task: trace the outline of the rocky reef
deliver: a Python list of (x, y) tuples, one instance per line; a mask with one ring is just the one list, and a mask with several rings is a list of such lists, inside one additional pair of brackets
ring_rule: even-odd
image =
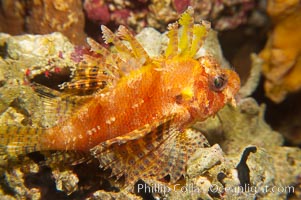
[[(43, 155), (36, 153), (13, 160), (5, 155), (2, 155), (1, 171), (2, 175), (2, 197), (8, 199), (20, 198), (43, 199), (47, 197), (63, 199), (73, 198), (78, 195), (82, 199), (132, 199), (163, 198), (171, 199), (184, 198), (195, 199), (199, 198), (208, 199), (239, 199), (243, 198), (248, 199), (285, 199), (289, 196), (297, 195), (300, 189), (301, 149), (294, 147), (283, 147), (283, 137), (277, 132), (273, 131), (264, 119), (265, 108), (264, 104), (258, 105), (253, 98), (247, 97), (254, 90), (254, 86), (244, 86), (242, 90), (240, 99), (236, 108), (227, 106), (214, 117), (204, 122), (195, 124), (195, 128), (202, 131), (212, 146), (205, 148), (199, 149), (189, 161), (186, 178), (174, 185), (156, 181), (151, 179), (138, 182), (134, 193), (122, 190), (122, 180), (115, 183), (114, 178), (109, 178), (108, 173), (98, 168), (97, 161), (72, 166), (59, 163), (43, 163)], [(72, 69), (76, 68), (77, 61), (75, 58), (82, 53), (60, 33), (54, 33), (47, 35), (35, 35), (12, 36), (5, 34), (0, 35), (1, 47), (0, 73), (1, 81), (1, 119), (2, 123), (48, 127), (54, 125), (57, 120), (40, 109), (40, 98), (33, 89), (31, 83), (35, 81), (42, 83), (53, 82), (49, 87), (55, 86), (69, 78)], [(142, 44), (149, 44), (151, 40), (157, 41), (158, 45), (144, 46), (150, 55), (158, 55), (165, 48), (166, 36), (148, 27), (136, 36)], [(217, 57), (226, 68), (230, 66), (224, 59), (215, 33), (211, 32), (204, 44), (204, 51)], [(254, 72), (250, 79), (257, 84), (259, 74)]]
[[(59, 85), (69, 80), (73, 72), (78, 66), (83, 54), (89, 51), (85, 42), (86, 34), (100, 40), (99, 24), (106, 24), (114, 29), (121, 23), (139, 33), (136, 37), (150, 56), (159, 56), (166, 47), (167, 39), (165, 33), (167, 24), (178, 19), (180, 13), (190, 6), (194, 7), (196, 20), (207, 18), (219, 32), (211, 31), (204, 44), (200, 54), (209, 54), (215, 57), (223, 67), (235, 67), (242, 77), (242, 86), (238, 96), (236, 107), (226, 106), (215, 116), (203, 122), (198, 122), (192, 127), (202, 132), (207, 139), (207, 147), (198, 149), (188, 162), (187, 175), (175, 184), (170, 184), (167, 177), (161, 181), (156, 181), (150, 178), (138, 181), (133, 191), (124, 190), (122, 178), (116, 182), (115, 177), (110, 177), (110, 170), (100, 170), (98, 160), (91, 160), (75, 165), (62, 162), (48, 162), (47, 157), (55, 159), (58, 152), (37, 152), (17, 157), (6, 155), (0, 155), (0, 199), (85, 199), (90, 200), (113, 199), (270, 199), (301, 199), (301, 129), (300, 124), (301, 108), (299, 104), (300, 98), (300, 41), (300, 3), (295, 0), (280, 3), (274, 0), (264, 1), (214, 1), (174, 0), (170, 1), (144, 0), (111, 0), (25, 1), (1, 1), (0, 24), (0, 36), (0, 123), (5, 124), (49, 128), (61, 120), (48, 110), (52, 105), (44, 101), (36, 90), (37, 84), (53, 94), (60, 94)], [(259, 44), (254, 49), (250, 35), (260, 35), (264, 33), (268, 41), (256, 39)], [(233, 56), (230, 51), (234, 51), (238, 40), (245, 41), (245, 46)], [(266, 12), (270, 17), (270, 27), (265, 16), (265, 3), (267, 3)], [(225, 37), (228, 33), (234, 37)], [(265, 98), (264, 93), (272, 102)], [(242, 38), (235, 37), (243, 34)], [(224, 53), (229, 61), (223, 57)]]
[(157, 0), (137, 0), (133, 1), (125, 0), (84, 0), (84, 8), (87, 16), (90, 20), (104, 24), (114, 23), (115, 24), (124, 24), (138, 31), (147, 26), (153, 27), (159, 30), (164, 31), (169, 23), (177, 20), (180, 14), (190, 6), (194, 9), (197, 14), (196, 21), (203, 19), (211, 19), (214, 28), (218, 30), (223, 30), (232, 29), (244, 24), (251, 23), (253, 17), (261, 15), (254, 8), (258, 6), (254, 0), (240, 1), (212, 1), (180, 0), (165, 0), (161, 1)]

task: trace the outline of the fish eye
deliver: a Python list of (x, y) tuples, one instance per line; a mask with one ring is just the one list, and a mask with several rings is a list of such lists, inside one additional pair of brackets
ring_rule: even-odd
[(227, 76), (225, 74), (222, 74), (214, 76), (211, 80), (210, 87), (213, 91), (219, 92), (223, 90), (227, 83)]

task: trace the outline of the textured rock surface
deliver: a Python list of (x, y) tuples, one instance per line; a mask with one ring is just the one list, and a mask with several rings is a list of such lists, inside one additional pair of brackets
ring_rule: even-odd
[(84, 23), (85, 22), (84, 15), (82, 8), (82, 2), (79, 0), (31, 0), (27, 1), (17, 0), (12, 1), (8, 0), (3, 0), (5, 1), (1, 1), (0, 10), (1, 8), (0, 17), (0, 32), (5, 32), (14, 35), (25, 33), (36, 34), (46, 34), (54, 32), (60, 32), (67, 36), (74, 44), (82, 44), (85, 42)]
[(0, 34), (0, 43), (2, 48), (7, 47), (4, 56), (0, 61), (0, 79), (2, 76), (0, 91), (1, 98), (0, 101), (0, 111), (2, 114), (0, 117), (2, 121), (11, 124), (18, 124), (40, 126), (47, 126), (55, 123), (45, 119), (44, 113), (39, 108), (39, 97), (33, 90), (29, 83), (32, 78), (39, 75), (48, 81), (51, 75), (57, 72), (62, 71), (66, 68), (74, 68), (75, 64), (71, 59), (71, 55), (74, 51), (74, 47), (68, 40), (66, 37), (59, 33), (54, 33), (47, 35), (32, 35), (12, 36), (5, 34)]
[(82, 10), (82, 2), (79, 0), (41, 0), (37, 1), (32, 1), (30, 9), (31, 15), (27, 19), (27, 27), (29, 33), (40, 34), (46, 34), (54, 32), (60, 32), (67, 36), (74, 44), (84, 44), (86, 36), (84, 32), (84, 14)]
[[(222, 1), (212, 1), (206, 0), (202, 1), (192, 0), (153, 0), (149, 1), (145, 0), (138, 0), (134, 1), (126, 0), (84, 0), (84, 8), (88, 19), (103, 24), (112, 24), (116, 25), (123, 24), (128, 26), (139, 32), (145, 27), (149, 26), (161, 31), (165, 31), (168, 23), (178, 20), (179, 15), (191, 5), (197, 14), (196, 21), (200, 21), (202, 19), (210, 19), (213, 23), (214, 28), (218, 30), (224, 30), (233, 29), (243, 24), (250, 23), (252, 16), (256, 15), (259, 16), (260, 12), (255, 11), (256, 4), (254, 0)], [(262, 20), (258, 17), (256, 19), (257, 23)]]

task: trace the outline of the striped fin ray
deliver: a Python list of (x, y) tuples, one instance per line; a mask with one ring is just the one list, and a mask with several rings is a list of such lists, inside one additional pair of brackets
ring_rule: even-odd
[[(188, 159), (188, 158), (185, 145), (184, 144), (180, 142), (176, 142), (175, 148), (177, 149), (173, 150), (176, 152), (174, 156), (175, 159), (173, 161), (171, 165), (170, 164), (168, 165), (169, 169), (168, 170), (170, 173), (170, 182), (173, 183), (174, 183), (181, 178), (181, 176), (185, 174), (186, 170), (186, 166)], [(182, 135), (181, 133), (180, 135)]]
[[(138, 160), (134, 165), (131, 170), (128, 171), (127, 178), (126, 180), (128, 184), (134, 183), (140, 178), (156, 177), (158, 179), (162, 178), (170, 174), (170, 179), (171, 183), (175, 183), (183, 175), (185, 175), (187, 161), (197, 148), (201, 148), (209, 145), (205, 137), (199, 132), (191, 129), (186, 129), (183, 133), (172, 129), (167, 131), (170, 132), (164, 136), (166, 137), (161, 138), (160, 143), (151, 151), (145, 156)], [(157, 140), (159, 139), (153, 136), (153, 140)]]
[(190, 156), (194, 153), (195, 149), (203, 147), (209, 145), (205, 137), (199, 132), (195, 131), (191, 129), (186, 129), (185, 131), (181, 132), (177, 130), (173, 130), (171, 129), (165, 139), (161, 141), (160, 145), (146, 157), (142, 159), (136, 164), (141, 170), (139, 174), (135, 171), (136, 174), (129, 176), (130, 178), (135, 176), (138, 177), (156, 177), (158, 180), (170, 174), (170, 182), (173, 183), (180, 179), (181, 176), (185, 174), (186, 170), (186, 163)]
[[(89, 45), (91, 49), (91, 51), (101, 56), (102, 56), (103, 64), (106, 65), (106, 69), (108, 69), (112, 74), (110, 75), (117, 77), (117, 76), (120, 72), (117, 64), (121, 62), (121, 60), (116, 54), (112, 53), (107, 49), (92, 39), (91, 38), (87, 38), (87, 42)], [(84, 60), (89, 61), (88, 59), (84, 57)]]
[(139, 179), (139, 175), (142, 174), (141, 170), (146, 166), (138, 162), (139, 161), (143, 160), (143, 162), (151, 162), (147, 158), (157, 147), (161, 145), (162, 141), (166, 139), (171, 121), (172, 121), (173, 117), (169, 117), (153, 125), (147, 125), (139, 130), (134, 131), (130, 133), (125, 136), (112, 139), (98, 145), (91, 150), (92, 154), (99, 160), (101, 167), (108, 168), (112, 168), (112, 176), (116, 176), (117, 179), (125, 174), (127, 182), (133, 183)]
[[(109, 84), (108, 82), (108, 78), (105, 77), (105, 72), (104, 74), (102, 70), (100, 73), (103, 73), (103, 75), (99, 76), (96, 75), (99, 73), (100, 69), (96, 66), (90, 66), (92, 67), (80, 68), (79, 68), (77, 73), (71, 81), (63, 83), (60, 88), (65, 90), (67, 92), (78, 94), (88, 94), (92, 93), (96, 91), (105, 89)], [(82, 74), (82, 73), (86, 73), (87, 74)], [(94, 73), (96, 74), (91, 74)]]
[[(133, 70), (139, 69), (142, 66), (150, 60), (149, 56), (142, 46), (141, 45), (130, 32), (130, 31), (123, 26), (120, 26), (116, 35), (105, 26), (103, 24), (101, 27), (103, 34), (103, 38), (108, 45), (109, 43), (113, 44), (112, 48), (113, 46), (112, 54), (115, 54), (115, 61), (122, 75), (126, 75)], [(130, 47), (126, 46), (124, 42), (128, 42)]]
[(144, 62), (146, 62), (150, 59), (147, 53), (142, 46), (135, 38), (125, 26), (121, 25), (120, 27), (119, 25), (118, 33), (117, 33), (120, 38), (124, 40), (129, 42), (130, 44), (136, 59), (139, 61), (140, 60), (142, 60), (141, 66)]
[(107, 49), (101, 45), (91, 38), (88, 37), (87, 39), (87, 43), (88, 43), (91, 49), (91, 51), (103, 56), (103, 57), (107, 58), (111, 57), (111, 52)]
[(13, 126), (8, 125), (6, 126), (0, 126), (0, 155), (7, 155), (11, 157), (14, 157), (18, 155), (25, 154), (41, 150), (41, 138), (43, 134), (45, 131), (45, 129), (29, 127), (25, 127)]
[[(158, 164), (165, 167), (160, 168), (159, 177), (163, 177), (169, 174), (171, 183), (175, 183), (181, 176), (185, 174), (187, 161), (191, 156), (197, 149), (209, 146), (209, 144), (207, 140), (202, 133), (194, 129), (189, 128), (180, 133), (174, 134), (174, 137), (171, 137), (168, 144), (165, 144), (162, 148), (162, 154), (161, 159), (162, 158)], [(158, 174), (158, 172), (154, 174), (152, 175)]]
[(154, 135), (152, 135), (152, 141), (160, 141), (158, 145), (154, 147), (152, 151), (146, 156), (141, 159), (135, 164), (135, 168), (131, 171), (130, 172), (128, 176), (128, 183), (133, 183), (139, 179), (148, 178), (153, 176), (157, 179), (158, 179), (162, 178), (170, 173), (169, 171), (165, 171), (167, 168), (163, 165), (166, 164), (163, 160), (167, 158), (165, 157), (164, 156), (165, 145), (170, 145), (170, 141), (172, 141), (172, 138), (176, 136), (177, 133), (178, 135), (178, 131), (177, 131), (170, 129), (168, 130), (167, 130), (164, 137), (159, 138)]
[(39, 101), (40, 107), (44, 108), (39, 112), (42, 112), (41, 117), (41, 126), (45, 126), (46, 124), (51, 127), (66, 120), (80, 107), (93, 98), (90, 96), (76, 96), (67, 94), (63, 94), (57, 91), (48, 88), (42, 85), (36, 84), (34, 84), (33, 88), (40, 98), (40, 103)]
[(115, 53), (113, 53), (92, 39), (87, 37), (87, 42), (90, 47), (90, 53), (82, 55), (83, 58), (72, 75), (72, 79), (70, 82), (66, 82), (60, 85), (60, 88), (70, 92), (82, 94), (90, 94), (96, 91), (103, 90), (109, 87), (114, 86), (119, 79), (122, 73), (119, 68), (119, 64), (123, 62)]
[[(119, 177), (125, 174), (128, 184), (133, 183), (143, 176), (146, 176), (146, 172), (153, 161), (158, 148), (159, 148), (162, 143), (166, 142), (170, 135), (169, 136), (170, 125), (170, 121), (165, 122), (167, 123), (163, 123), (146, 135), (133, 141), (124, 144), (124, 150), (128, 153), (126, 161), (126, 165), (121, 169), (117, 168), (113, 168), (112, 175)], [(115, 148), (115, 152), (119, 152), (118, 149)]]
[(75, 165), (86, 162), (92, 159), (92, 157), (89, 153), (80, 151), (58, 151), (54, 152), (46, 151), (45, 152), (41, 152), (45, 157), (45, 161), (43, 161), (39, 164), (46, 165), (56, 164), (67, 165)]
[(75, 70), (71, 81), (63, 83), (60, 88), (72, 93), (76, 92), (80, 94), (82, 93), (86, 94), (88, 92), (92, 93), (96, 91), (104, 89), (115, 84), (119, 78), (117, 70), (112, 67), (113, 65), (106, 64), (102, 58), (98, 58), (87, 55), (83, 55), (83, 61), (79, 63), (79, 65), (76, 70)]
[(152, 174), (157, 174), (158, 178), (162, 178), (166, 176), (170, 173), (171, 173), (170, 169), (172, 168), (174, 164), (176, 164), (177, 155), (179, 148), (177, 148), (177, 145), (179, 145), (175, 142), (174, 141), (179, 133), (181, 132), (177, 131), (173, 131), (175, 132), (170, 133), (171, 135), (169, 138), (169, 142), (161, 146), (160, 149), (161, 154), (160, 157), (158, 164), (162, 167), (152, 171)]
[(123, 44), (119, 38), (109, 29), (106, 26), (102, 25), (101, 28), (103, 34), (103, 38), (107, 44), (112, 43), (119, 53), (121, 53), (124, 58), (125, 59), (134, 58), (134, 54), (133, 53), (127, 46)]
[[(196, 149), (204, 147), (209, 145), (205, 137), (200, 132), (193, 129), (187, 129), (182, 132), (171, 128), (170, 121), (167, 121), (158, 125), (155, 129), (149, 127), (141, 130), (140, 134), (133, 134), (133, 136), (126, 136), (126, 139), (122, 139), (122, 137), (105, 142), (95, 147), (91, 150), (92, 154), (100, 161), (100, 166), (106, 168), (112, 168), (112, 176), (114, 176), (118, 179), (123, 175), (125, 175), (127, 185), (133, 185), (138, 179), (150, 177), (154, 176), (159, 179), (164, 177), (170, 174), (170, 181), (173, 183), (180, 179), (181, 175), (185, 175), (187, 161)], [(145, 132), (141, 131), (146, 130)]]

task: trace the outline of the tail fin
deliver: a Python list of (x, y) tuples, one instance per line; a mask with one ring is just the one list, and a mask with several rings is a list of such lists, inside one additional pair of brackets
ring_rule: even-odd
[(28, 127), (10, 126), (1, 125), (0, 128), (0, 155), (7, 155), (11, 157), (23, 154), (25, 154), (41, 150), (41, 136), (45, 130), (44, 129)]

